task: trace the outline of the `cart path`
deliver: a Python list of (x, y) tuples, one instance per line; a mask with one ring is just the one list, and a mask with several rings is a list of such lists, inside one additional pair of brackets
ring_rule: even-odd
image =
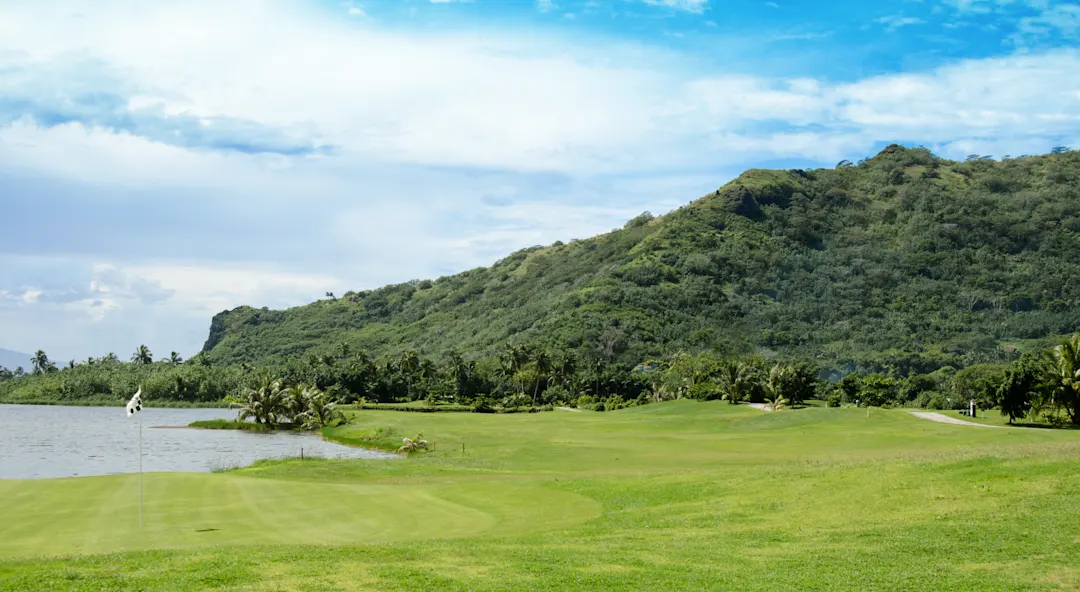
[(990, 425), (977, 423), (947, 416), (943, 414), (934, 412), (921, 412), (911, 411), (910, 413), (917, 417), (937, 422), (971, 426), (990, 428), (1002, 428), (1005, 426)]

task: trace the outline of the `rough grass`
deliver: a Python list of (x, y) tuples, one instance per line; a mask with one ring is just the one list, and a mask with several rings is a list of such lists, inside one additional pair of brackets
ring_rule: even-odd
[[(239, 430), (261, 432), (270, 432), (275, 429), (267, 425), (253, 422), (219, 419), (213, 419), (211, 420), (201, 420), (190, 423), (189, 427), (204, 429), (224, 429)], [(278, 429), (291, 429), (291, 426), (286, 426)]]
[(146, 527), (138, 528), (134, 476), (0, 483), (0, 590), (48, 589), (63, 590), (329, 590), (361, 589), (384, 590), (1048, 590), (1080, 587), (1080, 465), (1080, 432), (1037, 429), (991, 430), (921, 421), (904, 410), (874, 410), (813, 408), (765, 413), (743, 406), (682, 401), (604, 413), (554, 413), (525, 415), (357, 413), (356, 424), (325, 430), (330, 437), (346, 441), (425, 433), (436, 451), (395, 461), (320, 460), (271, 462), (219, 475), (147, 475)]

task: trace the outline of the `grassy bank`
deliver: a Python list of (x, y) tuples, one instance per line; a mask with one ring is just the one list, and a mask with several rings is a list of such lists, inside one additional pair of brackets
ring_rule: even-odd
[(553, 410), (553, 406), (533, 407), (514, 407), (510, 408), (498, 407), (485, 407), (473, 405), (447, 404), (432, 404), (421, 400), (401, 403), (368, 403), (347, 405), (340, 407), (344, 409), (359, 410), (363, 409), (374, 410), (432, 413), (496, 413), (500, 414), (523, 413), (533, 413)]
[(267, 462), (222, 474), (147, 474), (143, 528), (138, 527), (136, 475), (38, 481), (0, 481), (0, 590), (46, 589), (185, 590), (371, 589), (376, 590), (682, 590), (686, 589), (821, 590), (1050, 590), (1080, 586), (1080, 513), (1080, 433), (1071, 430), (991, 429), (935, 423), (893, 410), (810, 408), (769, 413), (719, 402), (680, 401), (604, 413), (488, 414), (357, 412), (353, 424), (324, 430), (329, 439), (370, 446), (423, 432), (435, 451), (389, 461), (319, 460)]
[[(188, 427), (215, 430), (237, 430), (259, 432), (271, 432), (275, 430), (269, 426), (252, 422), (218, 419), (211, 420), (201, 420), (190, 423)], [(290, 430), (291, 426), (280, 426), (278, 430)]]

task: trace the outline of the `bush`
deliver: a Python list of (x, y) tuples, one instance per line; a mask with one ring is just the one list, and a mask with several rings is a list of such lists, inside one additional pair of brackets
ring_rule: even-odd
[(572, 400), (572, 393), (562, 385), (554, 385), (549, 387), (541, 394), (540, 399), (541, 404), (549, 406), (568, 403)]
[(586, 409), (595, 409), (597, 401), (596, 397), (589, 395), (582, 395), (577, 399), (576, 406), (577, 408)]
[(966, 402), (957, 398), (957, 397), (938, 392), (932, 392), (926, 406), (927, 408), (939, 410), (955, 410), (965, 408)]
[(689, 389), (687, 394), (691, 398), (699, 400), (716, 400), (721, 399), (723, 393), (717, 383), (709, 381), (704, 382), (699, 382), (695, 384)]
[(838, 393), (834, 393), (829, 395), (826, 402), (827, 407), (841, 407), (841, 395)]

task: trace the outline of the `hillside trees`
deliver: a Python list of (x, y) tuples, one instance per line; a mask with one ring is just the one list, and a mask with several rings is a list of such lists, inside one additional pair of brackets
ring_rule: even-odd
[[(955, 162), (938, 158), (925, 150), (891, 146), (861, 164), (826, 170), (748, 171), (725, 186), (679, 209), (587, 240), (521, 249), (490, 266), (426, 282), (407, 282), (278, 312), (244, 307), (215, 316), (204, 350), (213, 361), (273, 365), (346, 342), (378, 359), (413, 349), (439, 362), (456, 350), (477, 361), (520, 343), (556, 343), (611, 364), (635, 365), (647, 359), (665, 359), (680, 351), (709, 351), (723, 358), (748, 358), (757, 353), (779, 360), (813, 360), (836, 379), (848, 372), (927, 375), (941, 368), (1013, 362), (1010, 342), (1048, 339), (1080, 328), (1080, 283), (1068, 281), (1080, 272), (1080, 152), (992, 161)], [(537, 390), (536, 373), (523, 366), (519, 391)]]

